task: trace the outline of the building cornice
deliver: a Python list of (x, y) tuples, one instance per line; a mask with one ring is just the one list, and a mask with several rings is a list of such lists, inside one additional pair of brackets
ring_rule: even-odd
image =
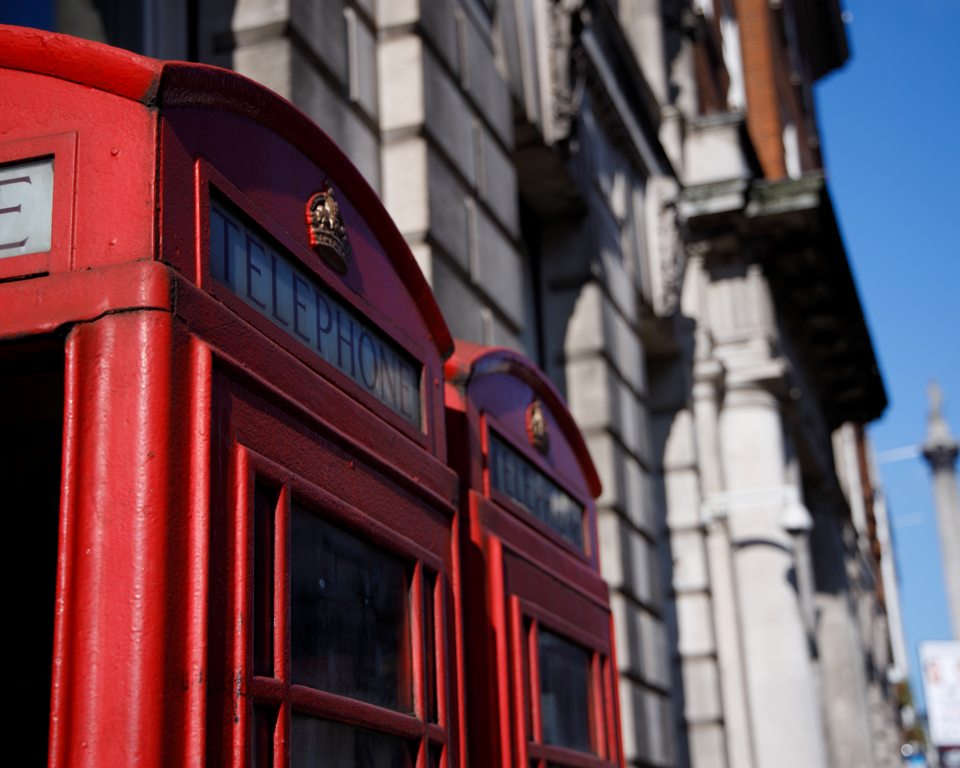
[(877, 418), (886, 407), (887, 398), (863, 312), (823, 174), (815, 173), (796, 179), (773, 181), (739, 178), (686, 188), (677, 207), (687, 241), (729, 239), (731, 232), (736, 233), (742, 249), (761, 262), (773, 293), (782, 329), (790, 335), (806, 377), (818, 400), (830, 430), (847, 420), (863, 424)]

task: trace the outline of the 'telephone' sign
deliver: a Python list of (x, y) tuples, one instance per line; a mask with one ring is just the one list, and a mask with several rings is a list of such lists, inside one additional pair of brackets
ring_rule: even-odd
[(584, 550), (583, 529), (584, 508), (548, 478), (543, 473), (496, 434), (491, 431), (489, 447), (489, 467), (492, 486), (509, 497), (581, 550)]
[(0, 258), (4, 258), (49, 251), (51, 247), (53, 199), (53, 157), (42, 159), (35, 159), (0, 167)]
[(420, 389), (421, 367), (369, 322), (347, 306), (292, 264), (289, 259), (268, 244), (268, 239), (220, 205), (211, 200), (210, 217), (210, 267), (212, 276), (293, 338), (308, 347), (418, 429), (422, 429)]

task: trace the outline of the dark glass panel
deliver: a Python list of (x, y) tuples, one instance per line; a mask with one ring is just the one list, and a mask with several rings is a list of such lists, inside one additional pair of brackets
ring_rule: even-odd
[(291, 658), (293, 682), (405, 712), (412, 712), (411, 660), (407, 568), (403, 561), (334, 526), (307, 510), (294, 506), (292, 513), (291, 550)]
[(279, 493), (257, 481), (255, 486), (253, 523), (254, 533), (254, 603), (252, 628), (254, 675), (273, 676), (273, 644), (274, 622), (273, 600), (274, 584), (274, 550), (275, 512)]
[(294, 714), (291, 726), (290, 768), (413, 768), (414, 762), (412, 745), (404, 739), (340, 723)]
[(254, 725), (252, 735), (252, 748), (253, 768), (273, 768), (273, 738), (277, 720), (277, 712), (274, 708), (256, 706), (254, 710)]
[(590, 725), (590, 700), (589, 677), (591, 656), (588, 651), (558, 635), (541, 628), (538, 638), (541, 694), (541, 711), (544, 743), (565, 747), (586, 752), (591, 751)]
[(437, 712), (436, 635), (437, 630), (435, 613), (434, 609), (437, 589), (437, 579), (436, 574), (424, 570), (424, 616), (423, 629), (425, 649), (425, 686), (427, 719), (431, 722), (437, 722), (438, 716)]

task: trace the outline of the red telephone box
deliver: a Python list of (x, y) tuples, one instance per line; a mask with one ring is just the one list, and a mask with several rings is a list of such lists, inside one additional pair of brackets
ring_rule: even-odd
[(457, 467), (463, 484), (462, 588), (467, 715), (470, 726), (469, 755), (472, 766), (577, 766), (581, 768), (622, 765), (615, 657), (607, 586), (599, 575), (595, 499), (601, 490), (599, 480), (579, 431), (559, 395), (540, 370), (515, 352), (458, 342), (454, 355), (446, 364), (448, 424), (451, 464)]
[(441, 361), (453, 347), (447, 328), (410, 252), (372, 190), (327, 136), (287, 102), (235, 73), (198, 65), (159, 62), (73, 38), (9, 27), (0, 30), (0, 389), (10, 407), (3, 416), (5, 484), (13, 490), (14, 548), (30, 552), (32, 564), (12, 608), (23, 611), (14, 665), (28, 760), (56, 766), (308, 765), (322, 752), (326, 765), (453, 766), (459, 763), (459, 682), (456, 674), (457, 478), (447, 465)]

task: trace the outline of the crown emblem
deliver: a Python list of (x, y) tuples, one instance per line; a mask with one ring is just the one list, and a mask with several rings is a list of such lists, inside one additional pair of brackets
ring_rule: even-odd
[(541, 404), (537, 399), (530, 403), (526, 410), (526, 429), (528, 438), (532, 446), (545, 456), (549, 448), (549, 437), (546, 419)]
[(306, 217), (310, 246), (330, 266), (341, 274), (346, 274), (352, 252), (346, 228), (331, 186), (326, 180), (322, 190), (314, 194), (309, 198), (306, 209)]

